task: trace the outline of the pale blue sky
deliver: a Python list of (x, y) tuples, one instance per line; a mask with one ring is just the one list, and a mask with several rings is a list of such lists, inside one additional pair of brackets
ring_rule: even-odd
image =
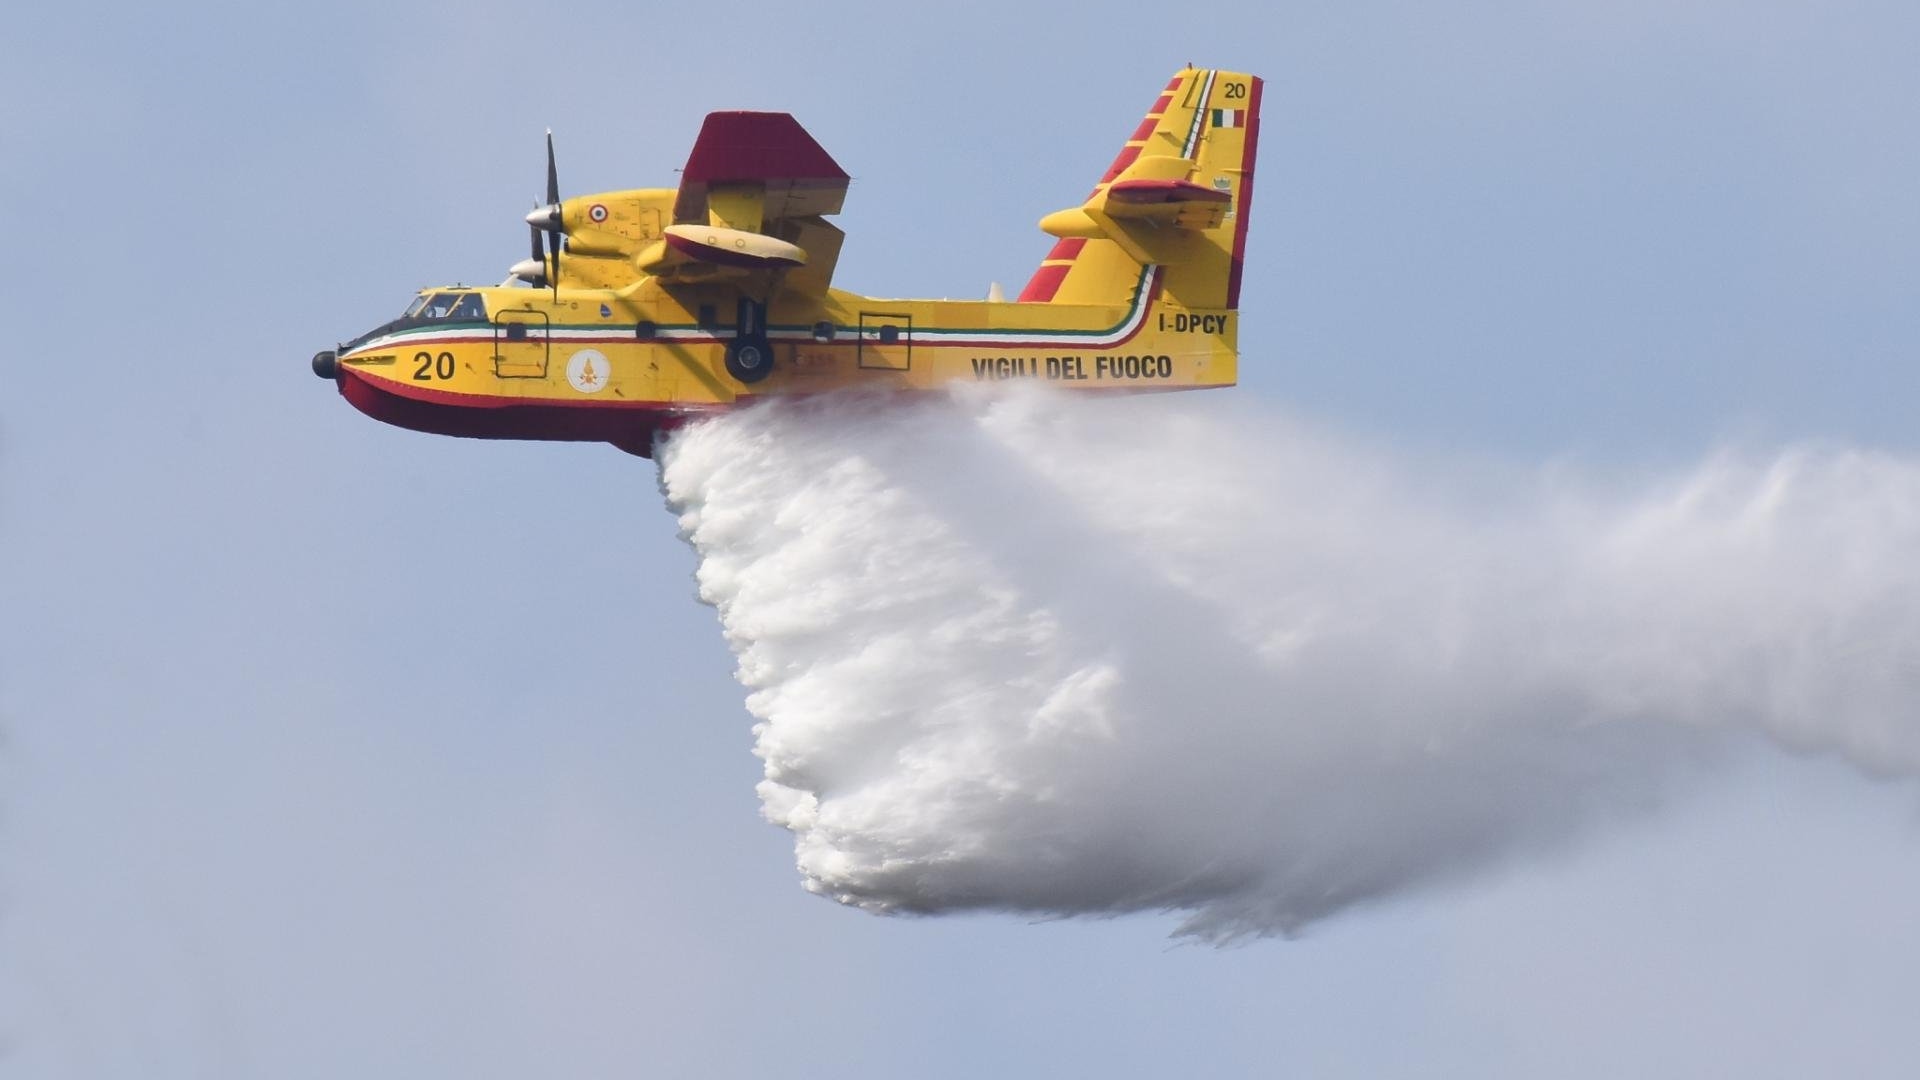
[(12, 15), (0, 50), (5, 316), (17, 335), (0, 386), (0, 1075), (31, 1077), (683, 1075), (1911, 1075), (1920, 1064), (1920, 863), (1914, 787), (1761, 751), (1707, 793), (1579, 851), (1333, 920), (1298, 940), (1220, 950), (1168, 944), (1173, 917), (1031, 924), (1014, 918), (878, 919), (801, 892), (788, 835), (760, 822), (741, 689), (648, 464), (603, 447), (445, 441), (380, 426), (354, 412), (306, 370), (311, 352), (395, 314), (422, 284), (498, 280), (526, 243), (520, 216), (542, 185), (540, 132), (554, 128), (567, 192), (670, 183), (705, 112), (732, 106), (791, 110), (853, 175), (839, 283), (871, 294), (980, 296), (992, 280), (1016, 289), (1048, 245), (1033, 222), (1080, 197), (1169, 74), (1189, 59), (1269, 79), (1237, 393), (1397, 449), (1628, 472), (1689, 463), (1714, 446), (1817, 438), (1914, 455), (1920, 323), (1920, 15), (1903, 3), (1589, 4), (1110, 4), (1096, 14), (981, 2), (933, 14), (910, 6), (830, 3), (715, 16), (631, 5), (347, 5), (290, 13), (250, 5), (50, 6)]

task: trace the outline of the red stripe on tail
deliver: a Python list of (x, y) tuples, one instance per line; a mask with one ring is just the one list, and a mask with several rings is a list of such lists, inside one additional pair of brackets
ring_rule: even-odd
[(1111, 182), (1136, 161), (1140, 155), (1142, 147), (1137, 146), (1128, 146), (1117, 155), (1111, 166), (1103, 176), (1099, 183), (1103, 184)]
[(1046, 257), (1045, 263), (1035, 273), (1017, 298), (1019, 302), (1049, 302), (1053, 298), (1071, 267), (1071, 261), (1077, 258), (1087, 241), (1082, 238), (1069, 238), (1058, 240)]

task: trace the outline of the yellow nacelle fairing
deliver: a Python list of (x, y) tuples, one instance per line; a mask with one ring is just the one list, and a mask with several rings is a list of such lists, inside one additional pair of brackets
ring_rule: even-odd
[(562, 225), (567, 238), (568, 253), (581, 256), (629, 258), (661, 237), (665, 226), (671, 223), (670, 216), (675, 193), (672, 189), (634, 189), (574, 197), (562, 202)]
[(628, 288), (638, 283), (643, 275), (635, 268), (632, 258), (625, 255), (587, 255), (569, 250), (560, 256), (562, 288), (574, 288), (619, 290)]

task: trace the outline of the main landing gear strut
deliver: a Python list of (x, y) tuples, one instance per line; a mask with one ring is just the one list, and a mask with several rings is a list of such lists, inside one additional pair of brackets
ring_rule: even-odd
[(773, 356), (766, 328), (766, 303), (743, 296), (738, 301), (736, 333), (725, 354), (725, 366), (728, 373), (739, 382), (749, 385), (757, 383), (771, 373), (773, 366)]

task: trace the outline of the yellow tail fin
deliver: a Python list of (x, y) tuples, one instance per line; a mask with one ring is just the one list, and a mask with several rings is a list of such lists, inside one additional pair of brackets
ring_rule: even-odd
[(1083, 205), (1046, 216), (1040, 227), (1060, 239), (1020, 295), (1020, 301), (1068, 304), (1126, 303), (1139, 281), (1141, 265), (1163, 265), (1162, 292), (1190, 309), (1236, 309), (1252, 198), (1262, 81), (1248, 74), (1189, 68), (1174, 76)]

